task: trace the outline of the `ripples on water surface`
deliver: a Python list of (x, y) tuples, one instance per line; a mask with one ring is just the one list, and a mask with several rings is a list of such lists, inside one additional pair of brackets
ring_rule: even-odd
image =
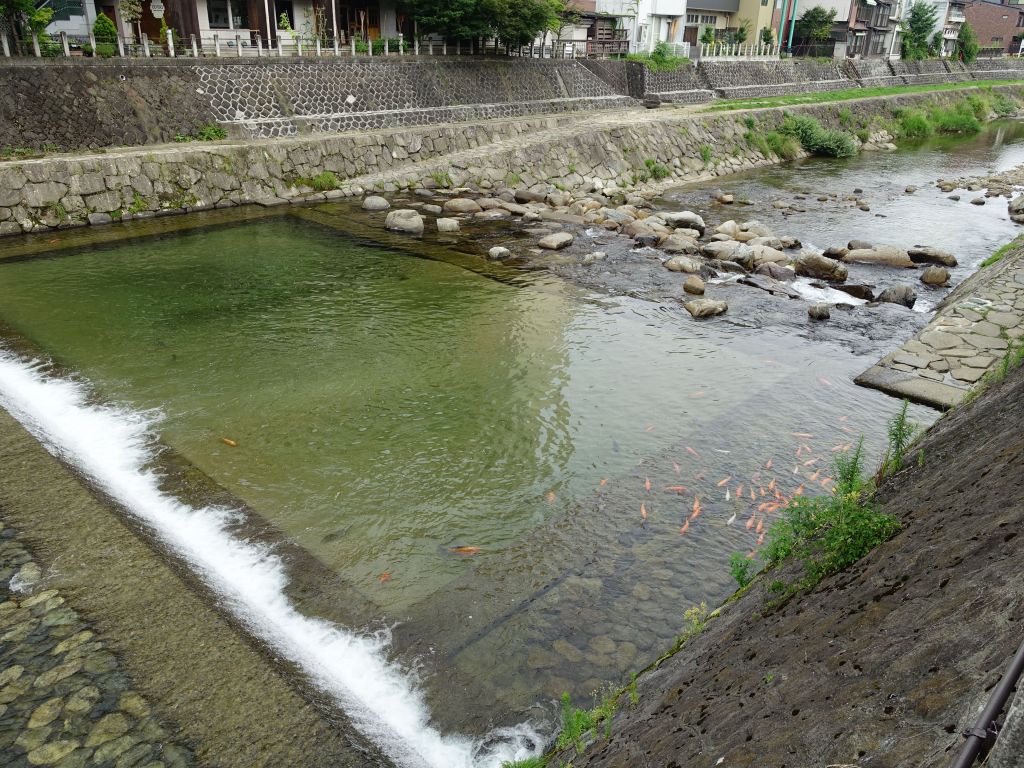
[[(104, 396), (135, 408), (162, 410), (162, 439), (343, 577), (389, 620), (402, 620), (395, 637), (400, 651), (425, 662), (429, 699), (442, 725), (483, 732), (489, 722), (569, 690), (579, 697), (640, 667), (671, 642), (689, 605), (729, 594), (728, 555), (756, 547), (759, 525), (771, 524), (772, 482), (786, 496), (800, 485), (820, 491), (831, 457), (863, 436), (875, 456), (897, 402), (851, 382), (875, 357), (769, 328), (694, 322), (676, 306), (597, 296), (536, 273), (499, 281), (445, 263), (358, 244), (329, 229), (285, 218), (0, 265), (0, 319), (57, 360), (87, 377)], [(875, 174), (888, 167), (889, 220), (848, 211), (825, 223), (841, 233), (821, 246), (856, 236), (901, 244), (892, 219), (904, 199), (892, 190), (952, 173), (939, 153), (910, 175), (900, 154), (874, 158)], [(813, 166), (723, 182), (766, 197), (782, 183), (868, 187), (852, 165), (839, 180), (827, 166)], [(961, 253), (944, 214), (927, 222), (926, 241)], [(776, 229), (818, 243), (824, 231), (796, 216)], [(930, 422), (935, 414), (914, 407), (918, 422)], [(459, 546), (481, 550), (471, 557), (448, 551)], [(933, 216), (920, 197), (914, 216)], [(670, 194), (683, 202), (707, 191)], [(990, 252), (989, 232), (973, 239)]]

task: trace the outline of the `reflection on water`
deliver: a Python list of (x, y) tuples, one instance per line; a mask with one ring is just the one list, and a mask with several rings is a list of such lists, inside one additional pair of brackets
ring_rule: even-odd
[[(732, 589), (726, 563), (732, 551), (755, 551), (782, 498), (828, 490), (829, 463), (863, 434), (869, 454), (877, 457), (895, 401), (851, 382), (875, 357), (754, 323), (694, 322), (674, 305), (594, 296), (541, 275), (501, 283), (452, 265), (355, 244), (333, 231), (284, 218), (79, 252), (60, 258), (0, 264), (0, 320), (91, 380), (103, 394), (138, 409), (161, 408), (163, 439), (380, 605), (382, 617), (402, 621), (395, 633), (399, 651), (424, 662), (432, 708), (442, 725), (484, 732), (491, 722), (570, 690), (577, 698), (644, 665), (671, 642), (689, 605), (722, 600)], [(907, 246), (919, 241), (953, 250), (966, 270), (1012, 233), (1001, 201), (982, 207), (953, 203), (926, 184), (935, 178), (987, 171), (1024, 160), (1017, 125), (964, 144), (954, 157), (935, 144), (907, 153), (867, 155), (854, 162), (811, 161), (726, 181), (721, 186), (751, 200), (770, 200), (783, 190), (824, 192), (862, 186), (875, 209), (870, 215), (837, 204), (786, 217), (765, 205), (754, 210), (777, 231), (823, 246), (855, 237)], [(673, 191), (673, 204), (706, 208), (707, 189)], [(925, 424), (936, 414), (914, 407), (913, 417)], [(714, 221), (752, 210), (714, 210)]]

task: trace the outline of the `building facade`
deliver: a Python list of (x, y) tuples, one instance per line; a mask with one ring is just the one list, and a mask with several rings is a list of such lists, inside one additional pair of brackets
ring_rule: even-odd
[(684, 30), (687, 11), (687, 0), (595, 0), (595, 13), (621, 20), (622, 27), (633, 51), (652, 51), (658, 42), (675, 43), (684, 43)]
[[(875, 58), (898, 58), (900, 54), (900, 23), (911, 0), (802, 0), (794, 0), (788, 3), (783, 0), (777, 0), (776, 12), (773, 18), (774, 29), (778, 32), (786, 5), (785, 24), (781, 25), (783, 48), (789, 48), (790, 34), (792, 29), (794, 52), (804, 55), (824, 55), (828, 48), (834, 57)], [(790, 23), (795, 13), (791, 10), (793, 3), (796, 7), (795, 16), (798, 21), (807, 10), (819, 6), (836, 12), (829, 41), (825, 44), (816, 46), (800, 38), (795, 26)]]
[(982, 50), (992, 53), (998, 52), (1016, 55), (1020, 55), (1024, 41), (1024, 3), (999, 2), (999, 0), (974, 0), (965, 5), (965, 16), (975, 33)]

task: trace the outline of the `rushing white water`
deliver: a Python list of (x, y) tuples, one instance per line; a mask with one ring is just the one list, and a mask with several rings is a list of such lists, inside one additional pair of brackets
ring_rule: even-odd
[(444, 735), (431, 725), (425, 701), (406, 670), (386, 658), (389, 638), (382, 633), (362, 635), (297, 611), (284, 592), (288, 577), (279, 558), (266, 548), (237, 538), (227, 530), (234, 512), (222, 508), (189, 506), (159, 490), (160, 477), (146, 466), (154, 455), (152, 430), (159, 416), (88, 404), (85, 384), (45, 375), (38, 363), (28, 363), (0, 349), (0, 403), (54, 454), (79, 469), (194, 567), (248, 628), (284, 656), (301, 667), (314, 684), (335, 698), (359, 730), (376, 743), (395, 763), (412, 768), (496, 768), (504, 762), (538, 755), (542, 740), (529, 725), (497, 730), (485, 741)]

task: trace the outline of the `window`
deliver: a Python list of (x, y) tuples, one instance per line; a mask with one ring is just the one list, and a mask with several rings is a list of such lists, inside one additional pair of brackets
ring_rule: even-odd
[(761, 0), (761, 6), (767, 7), (769, 3), (769, 0)]
[(699, 24), (699, 16), (696, 14), (687, 14), (687, 24)]
[(991, 39), (991, 43), (996, 44), (994, 45), (1002, 46), (1003, 42), (1003, 38), (1001, 37), (992, 37)]
[(708, 25), (717, 25), (717, 15), (700, 15), (700, 23)]
[(880, 54), (884, 52), (884, 44), (885, 40), (884, 35), (878, 34), (873, 36), (871, 48), (873, 54)]
[(209, 25), (210, 29), (240, 29), (248, 28), (248, 6), (245, 0), (207, 0), (207, 6)]
[(1024, 27), (1024, 14), (1019, 14), (1018, 17), (1016, 25), (1019, 28)]

